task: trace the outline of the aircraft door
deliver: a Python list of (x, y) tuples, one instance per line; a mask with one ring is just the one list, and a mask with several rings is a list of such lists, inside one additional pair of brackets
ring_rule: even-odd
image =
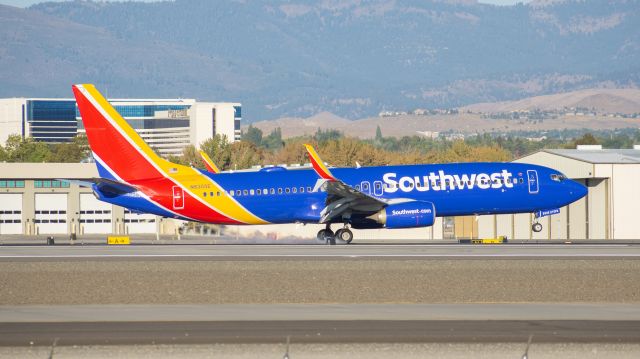
[(173, 209), (183, 209), (184, 207), (184, 193), (182, 188), (178, 186), (173, 186)]
[(528, 183), (529, 193), (533, 194), (537, 194), (539, 190), (539, 185), (537, 171), (535, 170), (527, 170)]
[(383, 194), (383, 185), (381, 181), (375, 181), (374, 184), (374, 195), (377, 196), (382, 196)]
[(361, 192), (362, 192), (369, 195), (371, 194), (370, 185), (371, 184), (367, 181), (363, 181), (362, 183), (361, 181)]

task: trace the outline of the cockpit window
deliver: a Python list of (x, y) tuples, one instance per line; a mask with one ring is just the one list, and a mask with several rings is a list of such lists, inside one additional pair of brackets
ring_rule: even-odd
[(567, 178), (564, 175), (560, 174), (551, 174), (551, 179), (554, 181), (560, 182), (565, 180)]

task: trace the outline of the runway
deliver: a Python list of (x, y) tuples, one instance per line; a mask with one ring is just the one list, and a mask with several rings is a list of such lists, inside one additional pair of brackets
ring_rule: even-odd
[(4, 307), (0, 309), (0, 345), (46, 345), (57, 339), (59, 345), (134, 344), (268, 343), (278, 343), (288, 336), (296, 343), (317, 343), (384, 342), (401, 343), (424, 342), (524, 342), (530, 334), (535, 336), (537, 342), (583, 342), (640, 343), (640, 307), (629, 305), (518, 304), (508, 305), (485, 304), (463, 305), (422, 305), (388, 304), (384, 305), (220, 305), (216, 306), (196, 305), (168, 306), (44, 306)]
[(640, 246), (627, 244), (571, 245), (413, 245), (354, 245), (334, 246), (310, 245), (154, 245), (112, 246), (100, 245), (0, 246), (0, 346), (49, 345), (56, 337), (61, 345), (86, 345), (252, 343), (282, 343), (288, 335), (297, 343), (435, 343), (454, 342), (477, 343), (524, 343), (532, 333), (539, 343), (640, 343)]
[(447, 258), (451, 259), (498, 258), (640, 258), (640, 245), (624, 244), (561, 244), (537, 245), (523, 244), (501, 245), (462, 245), (458, 244), (426, 245), (348, 245), (334, 246), (312, 245), (146, 245), (124, 246), (89, 245), (45, 246), (0, 246), (0, 261), (26, 260), (30, 261), (47, 260), (152, 260), (156, 259), (169, 260), (223, 260), (246, 259), (257, 260), (270, 259), (412, 259)]

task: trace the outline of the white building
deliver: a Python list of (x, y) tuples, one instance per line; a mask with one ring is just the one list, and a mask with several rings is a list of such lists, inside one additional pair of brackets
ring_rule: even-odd
[[(192, 144), (197, 147), (205, 140), (217, 134), (226, 136), (230, 143), (240, 139), (241, 103), (218, 103), (198, 102), (192, 99), (111, 99), (111, 103), (115, 108), (152, 148), (162, 155), (179, 155), (185, 146)], [(4, 144), (9, 135), (16, 134), (49, 143), (56, 143), (69, 141), (79, 133), (84, 131), (74, 99), (17, 98), (0, 99), (0, 144)]]

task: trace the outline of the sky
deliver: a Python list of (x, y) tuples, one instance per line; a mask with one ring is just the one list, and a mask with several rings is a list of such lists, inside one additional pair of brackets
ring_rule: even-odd
[[(0, 4), (9, 5), (19, 7), (27, 7), (34, 4), (39, 3), (45, 1), (39, 0), (0, 0)], [(512, 5), (521, 2), (525, 3), (531, 0), (479, 0), (479, 2), (484, 3), (499, 5)], [(135, 0), (138, 1), (144, 1), (148, 2), (155, 1), (157, 0)], [(59, 1), (61, 0), (54, 0)]]

